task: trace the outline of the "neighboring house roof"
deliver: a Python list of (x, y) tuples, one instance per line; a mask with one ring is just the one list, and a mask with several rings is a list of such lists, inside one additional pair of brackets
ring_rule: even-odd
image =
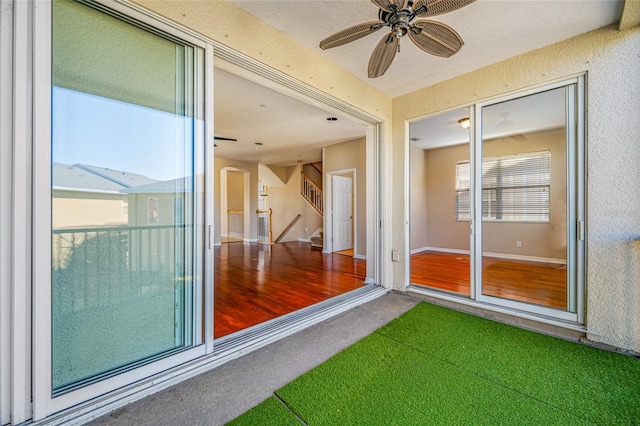
[(148, 184), (129, 188), (120, 191), (125, 194), (142, 193), (148, 194), (153, 193), (173, 193), (192, 192), (193, 181), (192, 177), (185, 177), (164, 181), (158, 181)]
[(114, 182), (128, 188), (157, 182), (157, 180), (146, 176), (134, 173), (89, 165), (77, 164), (75, 166)]
[(141, 185), (146, 185), (157, 181), (142, 175), (128, 172), (93, 166), (78, 164), (70, 165), (56, 163), (52, 164), (53, 190), (61, 190), (86, 192), (120, 194), (125, 190), (132, 186)]

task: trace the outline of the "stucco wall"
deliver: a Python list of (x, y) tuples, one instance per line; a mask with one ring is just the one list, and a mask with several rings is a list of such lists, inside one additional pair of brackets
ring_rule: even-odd
[(115, 194), (102, 194), (80, 193), (73, 191), (64, 191), (54, 190), (52, 198), (52, 229), (80, 227), (109, 226), (128, 224), (128, 215), (123, 213), (123, 201), (127, 200), (126, 196)]
[(384, 120), (391, 120), (392, 99), (370, 85), (287, 37), (282, 33), (260, 21), (243, 10), (226, 1), (213, 0), (186, 1), (182, 0), (135, 0), (138, 4), (185, 26), (288, 75)]
[[(175, 92), (165, 90), (176, 86), (176, 74), (177, 48), (175, 43), (113, 18), (106, 18), (103, 14), (91, 10), (75, 2), (66, 0), (53, 2), (54, 25), (53, 42), (55, 53), (52, 57), (53, 63), (53, 84), (56, 86), (143, 106), (162, 111), (176, 112), (176, 101)], [(135, 62), (136, 66), (132, 67), (131, 62)]]
[[(407, 167), (405, 153), (406, 146), (405, 121), (456, 106), (467, 105), (476, 101), (583, 72), (587, 72), (587, 281), (587, 301), (586, 321), (589, 339), (640, 352), (640, 221), (637, 214), (640, 209), (640, 175), (637, 171), (640, 160), (640, 122), (637, 117), (640, 106), (640, 27), (621, 32), (612, 25), (481, 69), (395, 99), (393, 103), (393, 187), (402, 187)], [(401, 208), (393, 218), (393, 245), (397, 248), (405, 247), (405, 219)], [(404, 263), (395, 263), (393, 272), (394, 288), (403, 289), (407, 280)], [(395, 191), (392, 200), (395, 206), (405, 206), (406, 192)]]

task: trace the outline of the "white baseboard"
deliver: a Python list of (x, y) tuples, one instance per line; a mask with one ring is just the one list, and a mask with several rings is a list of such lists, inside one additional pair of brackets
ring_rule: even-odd
[(299, 238), (298, 241), (301, 242), (310, 243), (311, 241), (310, 239), (306, 238), (307, 239), (303, 238)]
[[(562, 259), (542, 257), (511, 254), (487, 252), (483, 252), (483, 256), (495, 258), (518, 260), (542, 263), (561, 264), (566, 264), (566, 259)], [(432, 251), (449, 253), (460, 254), (470, 254), (469, 250), (454, 249), (435, 247), (424, 247), (412, 250), (410, 254), (414, 254), (425, 251)]]
[(358, 254), (354, 254), (353, 257), (354, 259), (365, 260), (366, 260), (366, 255)]
[(514, 260), (518, 260), (542, 263), (562, 264), (566, 264), (566, 259), (561, 259), (541, 257), (510, 254), (496, 253), (485, 252), (483, 255), (488, 257), (508, 259)]
[(256, 238), (254, 239), (243, 239), (244, 242), (253, 243), (257, 243), (258, 241), (258, 239)]
[(425, 251), (432, 251), (449, 253), (460, 254), (470, 254), (470, 250), (456, 249), (449, 248), (431, 247), (422, 247), (415, 249), (411, 250), (411, 254), (414, 254)]

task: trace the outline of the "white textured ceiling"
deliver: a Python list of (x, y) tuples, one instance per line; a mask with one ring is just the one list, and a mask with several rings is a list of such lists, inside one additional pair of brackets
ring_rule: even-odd
[[(500, 137), (512, 136), (521, 140), (526, 133), (558, 128), (565, 126), (566, 112), (565, 106), (566, 94), (566, 88), (558, 88), (544, 92), (486, 106), (482, 110), (482, 140), (487, 140)], [(470, 142), (469, 130), (462, 128), (458, 122), (461, 118), (470, 117), (469, 108), (462, 108), (410, 123), (410, 137), (412, 145), (422, 149), (433, 149)]]
[(378, 8), (369, 0), (230, 0), (235, 5), (333, 62), (392, 97), (396, 97), (535, 49), (617, 22), (624, 2), (609, 0), (479, 0), (467, 6), (449, 13), (430, 18), (450, 26), (460, 34), (465, 44), (459, 52), (450, 58), (442, 58), (430, 55), (417, 48), (409, 39), (402, 39), (400, 52), (385, 75), (376, 79), (368, 79), (367, 68), (370, 55), (385, 31), (386, 27), (359, 40), (324, 51), (317, 46), (321, 40), (340, 30), (363, 22), (377, 20)]
[[(376, 79), (367, 78), (367, 66), (370, 55), (386, 28), (354, 42), (324, 51), (318, 47), (320, 40), (349, 26), (377, 19), (377, 7), (369, 0), (229, 0), (234, 4), (365, 81), (390, 96), (394, 97), (432, 85), (517, 55), (617, 22), (624, 2), (611, 0), (479, 0), (461, 9), (431, 18), (455, 28), (465, 42), (460, 52), (450, 58), (439, 58), (423, 52), (406, 39), (402, 40), (401, 50), (385, 75)], [(364, 136), (364, 127), (340, 115), (338, 122), (328, 123), (326, 117), (335, 115), (242, 79), (220, 70), (216, 70), (215, 105), (216, 135), (237, 138), (238, 142), (218, 142), (217, 155), (228, 158), (265, 164), (287, 165), (320, 160), (320, 147)], [(452, 125), (452, 132), (460, 132)]]
[[(321, 147), (365, 137), (365, 126), (343, 115), (318, 108), (220, 69), (216, 68), (214, 77), (215, 121), (215, 136), (237, 139), (237, 141), (216, 141), (215, 155), (233, 160), (283, 166), (322, 161)], [(330, 116), (338, 119), (334, 121), (327, 121)]]

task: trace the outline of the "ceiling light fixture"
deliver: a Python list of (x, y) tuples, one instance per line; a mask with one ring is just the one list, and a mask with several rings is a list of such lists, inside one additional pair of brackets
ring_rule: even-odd
[(468, 129), (470, 128), (470, 118), (468, 117), (466, 117), (459, 120), (458, 121), (458, 122), (463, 128)]

